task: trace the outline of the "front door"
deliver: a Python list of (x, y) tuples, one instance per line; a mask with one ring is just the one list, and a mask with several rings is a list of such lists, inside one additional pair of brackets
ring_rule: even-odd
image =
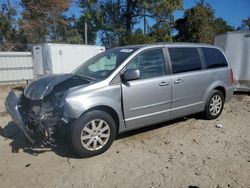
[(156, 123), (159, 122), (164, 121), (170, 118), (171, 94), (171, 79), (169, 75), (167, 75), (166, 64), (162, 48), (158, 48), (145, 51), (133, 58), (126, 68), (126, 70), (133, 69), (139, 69), (141, 77), (137, 80), (127, 82), (122, 84), (122, 90), (123, 106), (126, 126), (129, 128), (134, 127), (138, 127)]

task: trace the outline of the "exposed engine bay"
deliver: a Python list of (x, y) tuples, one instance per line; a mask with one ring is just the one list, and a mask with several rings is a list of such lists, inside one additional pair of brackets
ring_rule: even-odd
[(18, 102), (18, 109), (25, 125), (25, 127), (28, 132), (35, 140), (40, 142), (43, 146), (50, 145), (55, 145), (56, 137), (59, 135), (66, 133), (69, 126), (68, 125), (71, 121), (63, 119), (64, 106), (65, 102), (65, 97), (69, 89), (86, 84), (90, 84), (93, 80), (75, 75), (55, 75), (53, 76), (43, 77), (32, 83), (28, 85), (25, 89)]

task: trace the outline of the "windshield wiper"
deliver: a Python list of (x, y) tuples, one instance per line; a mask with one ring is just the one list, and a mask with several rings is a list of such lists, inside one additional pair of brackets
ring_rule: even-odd
[(83, 75), (75, 74), (75, 75), (89, 80), (94, 81), (98, 81), (98, 79), (96, 79), (96, 78)]

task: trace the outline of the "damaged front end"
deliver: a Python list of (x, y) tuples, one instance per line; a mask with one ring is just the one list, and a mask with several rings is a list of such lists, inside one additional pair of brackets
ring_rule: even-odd
[(28, 133), (34, 137), (35, 139), (40, 141), (42, 145), (53, 145), (55, 142), (55, 138), (56, 134), (62, 132), (65, 127), (65, 122), (62, 121), (63, 115), (63, 94), (58, 94), (53, 92), (41, 100), (32, 100), (28, 98), (24, 95), (21, 95), (18, 104), (18, 109), (23, 119), (24, 124), (26, 125), (26, 129)]
[(13, 91), (11, 91), (6, 99), (5, 105), (7, 110), (11, 116), (14, 122), (21, 128), (28, 139), (33, 145), (35, 141), (39, 141), (43, 146), (50, 145), (55, 145), (56, 138), (60, 135), (66, 133), (69, 126), (67, 126), (71, 120), (63, 118), (64, 110), (65, 99), (68, 89), (84, 85), (89, 85), (92, 81), (88, 79), (74, 75), (67, 74), (69, 75), (59, 75), (49, 76), (43, 77), (33, 82), (26, 87), (23, 93), (18, 99)]

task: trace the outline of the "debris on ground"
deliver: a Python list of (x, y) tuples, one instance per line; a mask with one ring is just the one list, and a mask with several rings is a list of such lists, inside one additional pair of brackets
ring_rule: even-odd
[(216, 124), (215, 127), (218, 128), (223, 128), (223, 125), (221, 124)]
[(31, 164), (26, 164), (25, 166), (26, 168), (31, 166)]

